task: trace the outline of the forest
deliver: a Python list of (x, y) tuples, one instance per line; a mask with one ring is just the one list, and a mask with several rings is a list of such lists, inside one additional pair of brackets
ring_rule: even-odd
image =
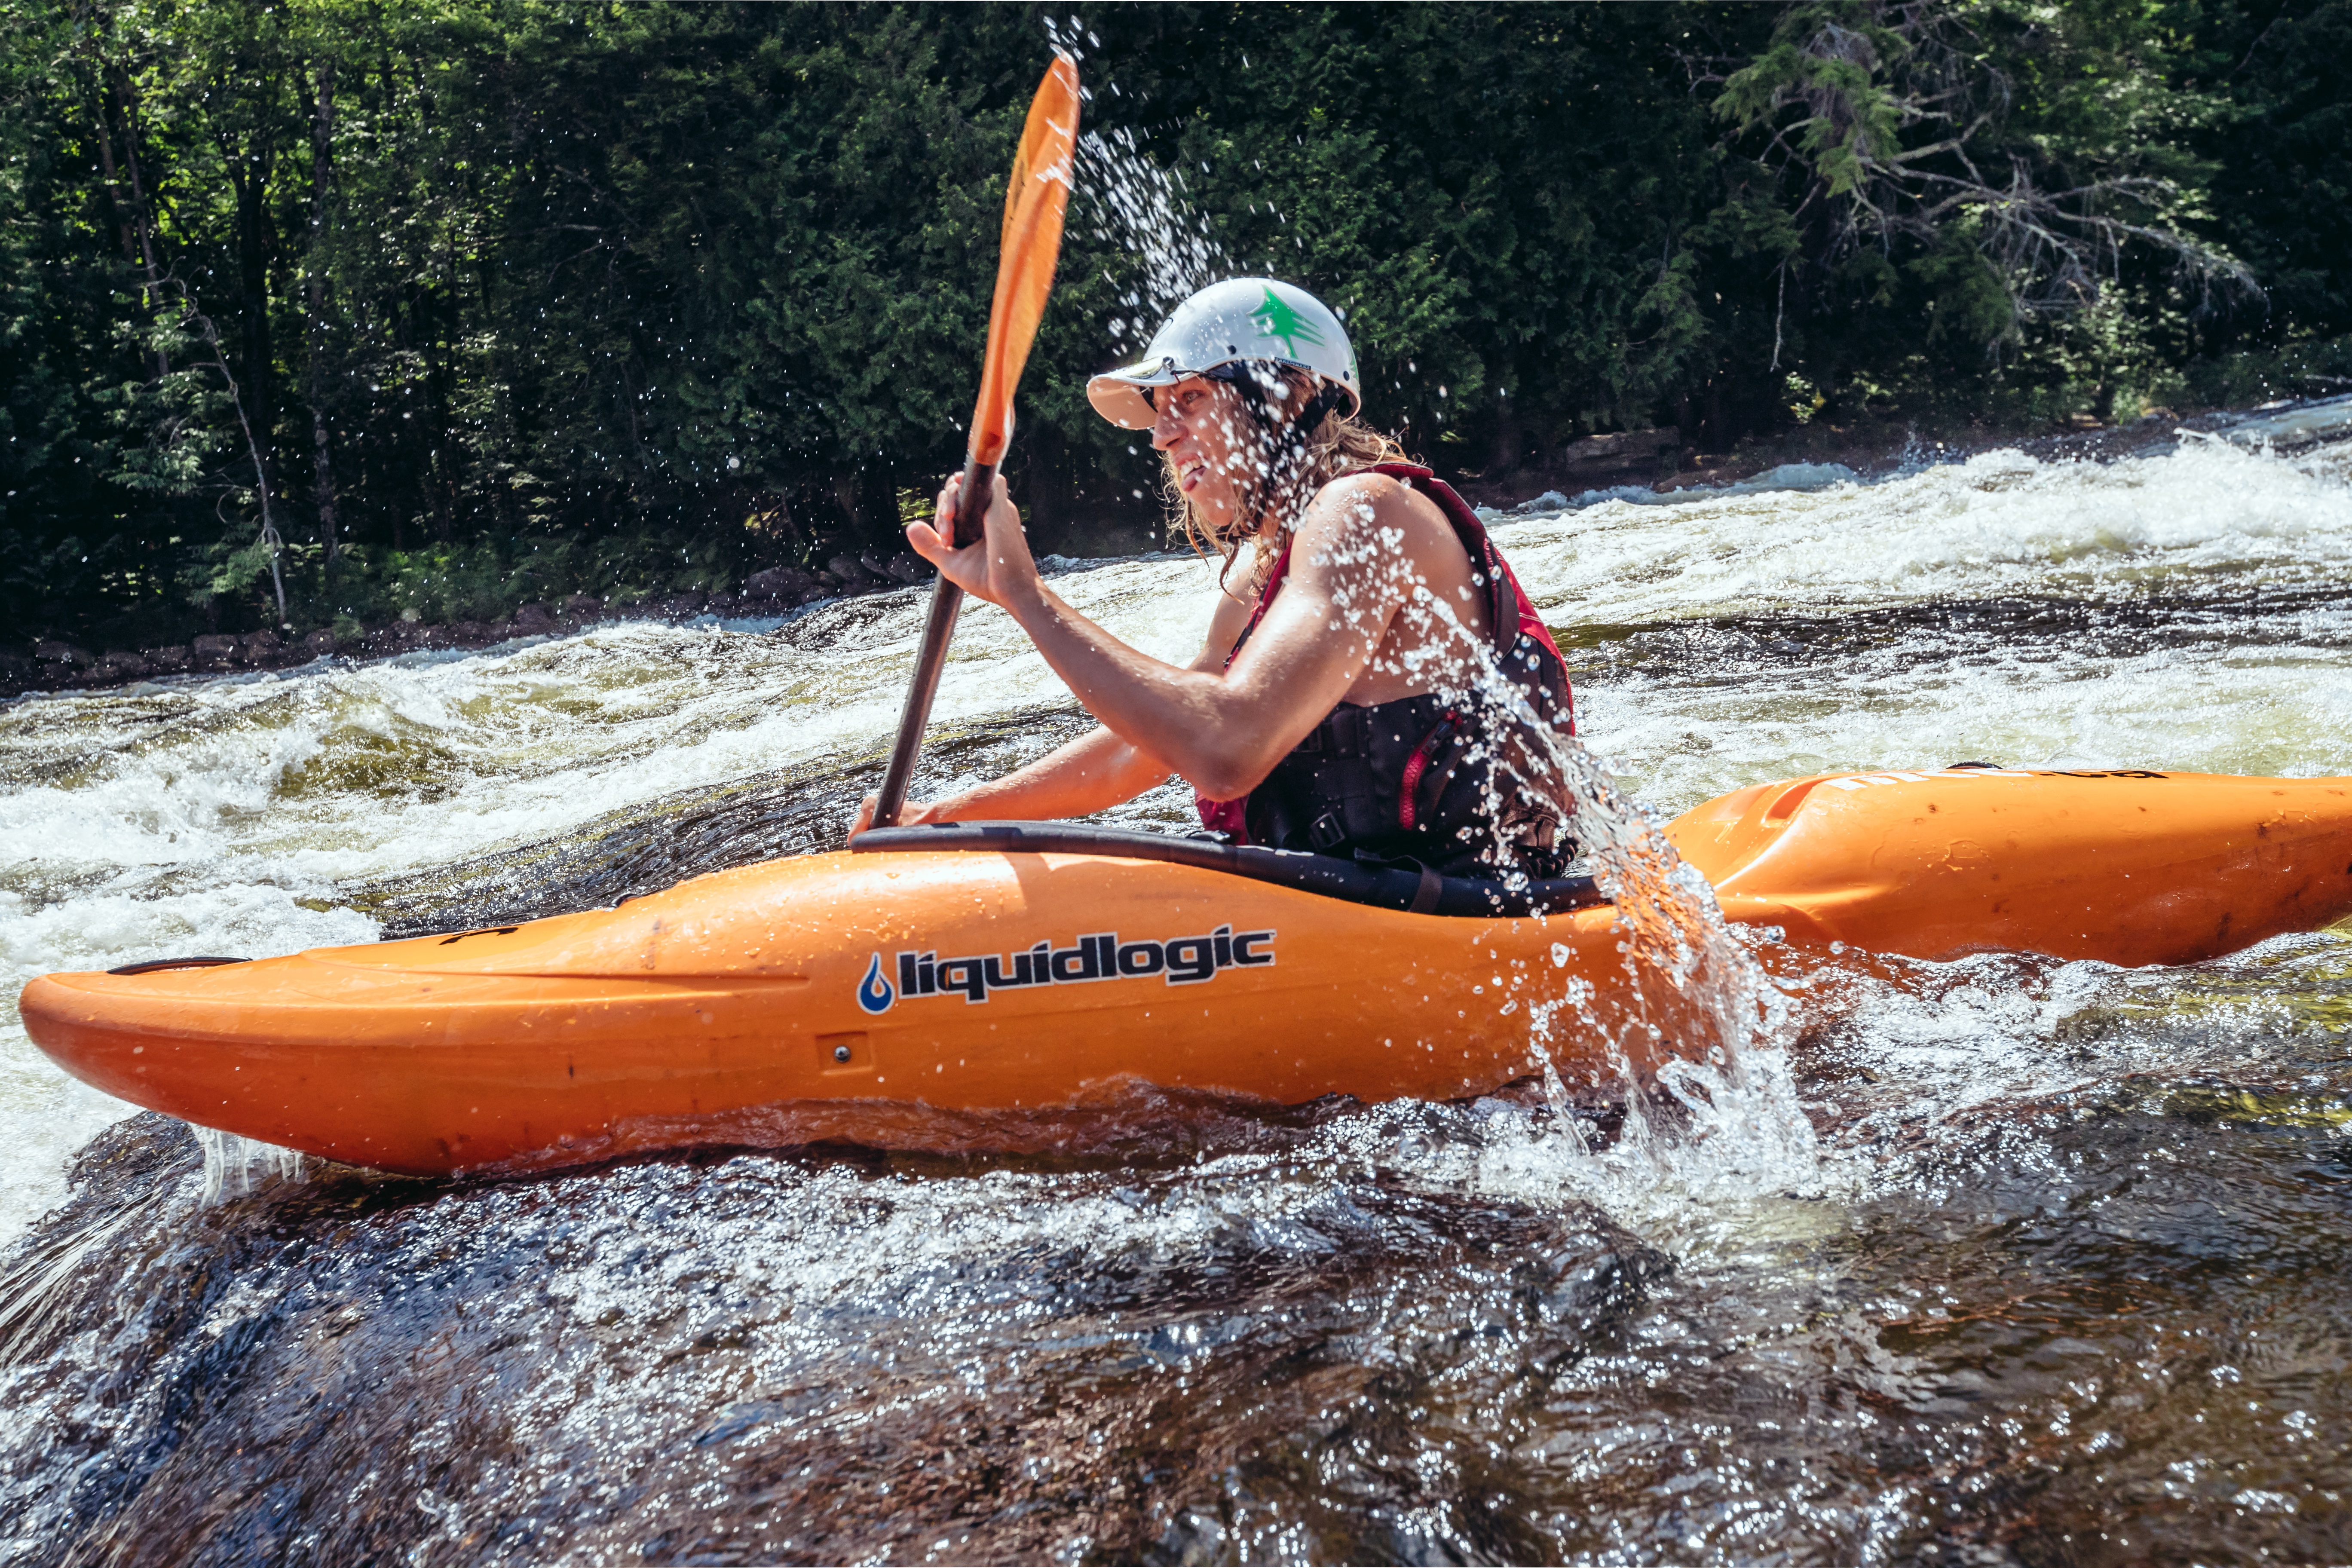
[(1501, 483), (1594, 435), (1670, 429), (1682, 449), (1718, 453), (1810, 426), (2036, 429), (2352, 387), (2352, 0), (1801, 0), (1765, 5), (599, 5), (525, 0), (0, 0), (0, 653), (22, 658), (43, 637), (118, 648), (259, 629), (353, 637), (382, 623), (490, 618), (583, 591), (617, 603), (736, 588), (752, 574), (897, 551), (897, 529), (960, 460), (987, 312), (1005, 173), (1028, 96), (1058, 41), (1081, 58), (1087, 135), (1055, 292), (1024, 382), (1010, 474), (1042, 547), (1082, 554), (1154, 538), (1163, 506), (1150, 453), (1088, 412), (1084, 377), (1129, 355), (1202, 268), (1285, 275), (1341, 307), (1362, 358), (1370, 416), (1447, 474)]

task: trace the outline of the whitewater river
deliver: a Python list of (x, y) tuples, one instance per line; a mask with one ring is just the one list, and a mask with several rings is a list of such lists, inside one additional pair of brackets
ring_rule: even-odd
[[(49, 1068), (16, 1023), (14, 991), (31, 974), (183, 953), (266, 954), (599, 904), (705, 869), (834, 845), (894, 725), (921, 602), (914, 593), (817, 607), (784, 626), (619, 625), (510, 650), (15, 702), (0, 721), (0, 1560), (15, 1563), (397, 1563), (850, 1561), (2347, 1562), (2352, 1542), (2352, 937), (2295, 935), (2208, 965), (2134, 971), (1999, 954), (1869, 978), (1858, 968), (1788, 969), (1790, 1119), (1768, 1160), (1738, 1138), (1639, 1146), (1603, 1103), (1572, 1133), (1536, 1092), (1451, 1106), (1322, 1104), (1278, 1113), (1187, 1101), (1062, 1156), (955, 1160), (852, 1150), (721, 1151), (526, 1180), (451, 1184), (280, 1164), (105, 1099)], [(1591, 749), (1659, 820), (1732, 787), (1786, 775), (1966, 761), (2352, 775), (2352, 443), (2278, 457), (2201, 442), (2101, 468), (1993, 454), (1879, 482), (1528, 513), (1496, 532), (1570, 654)], [(965, 616), (924, 784), (1006, 767), (1076, 730), (1075, 710), (1003, 618)], [(1206, 625), (1206, 571), (1173, 557), (1070, 571), (1062, 591), (1140, 647), (1187, 657)], [(1182, 802), (1163, 791), (1125, 816), (1176, 823)]]

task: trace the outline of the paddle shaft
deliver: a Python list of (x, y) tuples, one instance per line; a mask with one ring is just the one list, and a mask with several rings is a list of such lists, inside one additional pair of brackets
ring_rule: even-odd
[[(872, 823), (875, 827), (898, 826), (964, 594), (943, 573), (937, 577), (913, 672)], [(984, 513), (995, 486), (996, 466), (968, 458), (949, 543), (958, 548), (978, 540), (982, 535)]]

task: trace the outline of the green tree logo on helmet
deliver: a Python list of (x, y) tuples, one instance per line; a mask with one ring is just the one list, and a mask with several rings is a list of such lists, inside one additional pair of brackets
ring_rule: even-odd
[(1264, 303), (1251, 316), (1251, 320), (1260, 330), (1261, 335), (1279, 339), (1284, 342), (1286, 358), (1298, 359), (1297, 342), (1302, 341), (1312, 346), (1324, 346), (1325, 340), (1313, 325), (1269, 289), (1265, 288)]

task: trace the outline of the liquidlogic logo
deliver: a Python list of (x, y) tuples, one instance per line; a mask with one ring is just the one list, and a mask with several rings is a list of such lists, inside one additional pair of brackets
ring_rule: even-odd
[(1048, 939), (1014, 952), (939, 958), (936, 952), (902, 950), (896, 954), (896, 986), (875, 952), (856, 992), (859, 1006), (873, 1016), (887, 1012), (898, 1000), (961, 994), (969, 1005), (985, 1003), (997, 991), (1162, 976), (1168, 985), (1203, 983), (1226, 968), (1273, 965), (1275, 931), (1234, 931), (1230, 925), (1222, 925), (1210, 933), (1165, 940), (1122, 942), (1116, 931), (1081, 935), (1073, 946), (1056, 949)]
[(857, 989), (857, 998), (862, 1008), (871, 1014), (881, 1014), (893, 1005), (895, 994), (892, 985), (884, 976), (879, 952), (874, 954), (865, 976)]

